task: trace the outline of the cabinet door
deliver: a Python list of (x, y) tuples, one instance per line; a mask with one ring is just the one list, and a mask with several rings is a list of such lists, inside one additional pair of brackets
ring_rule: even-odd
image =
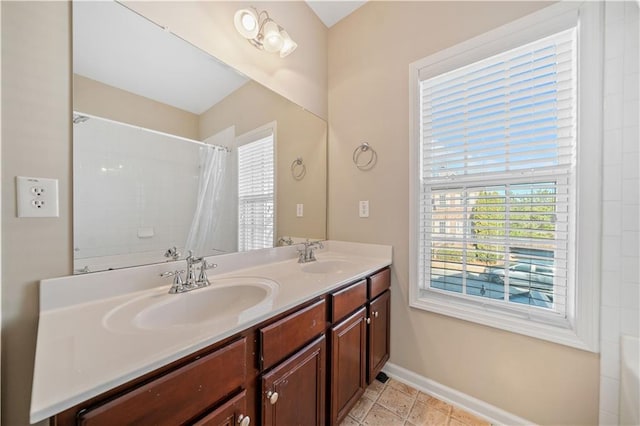
[(368, 383), (371, 383), (389, 358), (390, 350), (390, 291), (386, 291), (370, 303), (369, 310), (370, 323), (369, 328), (369, 342), (368, 379)]
[(325, 421), (325, 387), (326, 363), (325, 359), (326, 343), (324, 335), (294, 354), (270, 371), (262, 376), (262, 425), (267, 426), (314, 426), (323, 426)]
[(192, 426), (249, 426), (251, 419), (246, 416), (246, 391), (242, 391), (236, 396), (221, 406), (198, 421), (194, 422)]
[(331, 377), (330, 406), (331, 424), (339, 424), (359, 399), (366, 389), (366, 308), (362, 307), (351, 316), (338, 324), (331, 329)]

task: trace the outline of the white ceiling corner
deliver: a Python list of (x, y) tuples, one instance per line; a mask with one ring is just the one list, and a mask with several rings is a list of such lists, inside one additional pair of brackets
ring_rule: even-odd
[(350, 0), (305, 0), (309, 6), (328, 28), (329, 28), (347, 16), (366, 3), (367, 0), (360, 0), (356, 1)]

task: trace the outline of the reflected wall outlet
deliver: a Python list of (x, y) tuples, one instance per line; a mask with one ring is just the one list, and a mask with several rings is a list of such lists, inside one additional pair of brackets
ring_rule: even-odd
[(369, 202), (370, 201), (367, 200), (363, 201), (359, 201), (359, 217), (361, 218), (365, 218), (369, 217)]
[(58, 198), (58, 180), (41, 178), (26, 177), (16, 176), (17, 205), (17, 213), (18, 217), (59, 217)]

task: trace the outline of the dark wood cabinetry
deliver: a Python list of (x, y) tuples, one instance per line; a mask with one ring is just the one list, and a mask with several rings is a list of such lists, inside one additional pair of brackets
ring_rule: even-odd
[(389, 358), (389, 326), (390, 312), (389, 269), (385, 268), (372, 276), (345, 286), (300, 305), (211, 346), (86, 401), (56, 415), (51, 424), (56, 426), (89, 425), (150, 425), (247, 426), (252, 423), (273, 426), (339, 424)]
[[(330, 425), (336, 425), (340, 423), (363, 394), (367, 385), (373, 380), (389, 358), (390, 298), (390, 274), (387, 268), (367, 278), (330, 294), (333, 326), (331, 330), (330, 389)], [(341, 319), (348, 314), (352, 314), (345, 319)]]
[(251, 419), (246, 413), (246, 391), (242, 391), (237, 395), (212, 412), (206, 415), (202, 419), (198, 420), (193, 423), (194, 426), (249, 426)]
[(333, 424), (344, 418), (351, 408), (358, 400), (364, 392), (366, 387), (366, 356), (367, 352), (366, 339), (367, 326), (366, 321), (366, 308), (362, 307), (351, 316), (331, 328), (331, 390), (330, 395), (331, 419)]
[(114, 398), (79, 412), (77, 418), (77, 424), (89, 426), (135, 425), (146, 424), (184, 424), (233, 392), (241, 389), (246, 380), (246, 339), (241, 339), (157, 378)]
[(369, 303), (369, 316), (370, 320), (369, 329), (368, 360), (368, 383), (372, 382), (388, 360), (390, 355), (390, 293), (388, 290)]
[(262, 425), (267, 426), (286, 425), (323, 426), (325, 421), (325, 371), (326, 365), (325, 350), (325, 335), (322, 336), (284, 361), (262, 377)]

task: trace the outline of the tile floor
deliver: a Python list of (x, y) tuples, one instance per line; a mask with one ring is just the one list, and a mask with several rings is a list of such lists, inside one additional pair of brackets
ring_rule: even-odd
[(366, 389), (365, 393), (343, 421), (340, 426), (433, 426), (437, 425), (452, 426), (490, 426), (490, 422), (469, 413), (417, 390), (394, 379), (390, 379), (384, 384), (376, 380)]

